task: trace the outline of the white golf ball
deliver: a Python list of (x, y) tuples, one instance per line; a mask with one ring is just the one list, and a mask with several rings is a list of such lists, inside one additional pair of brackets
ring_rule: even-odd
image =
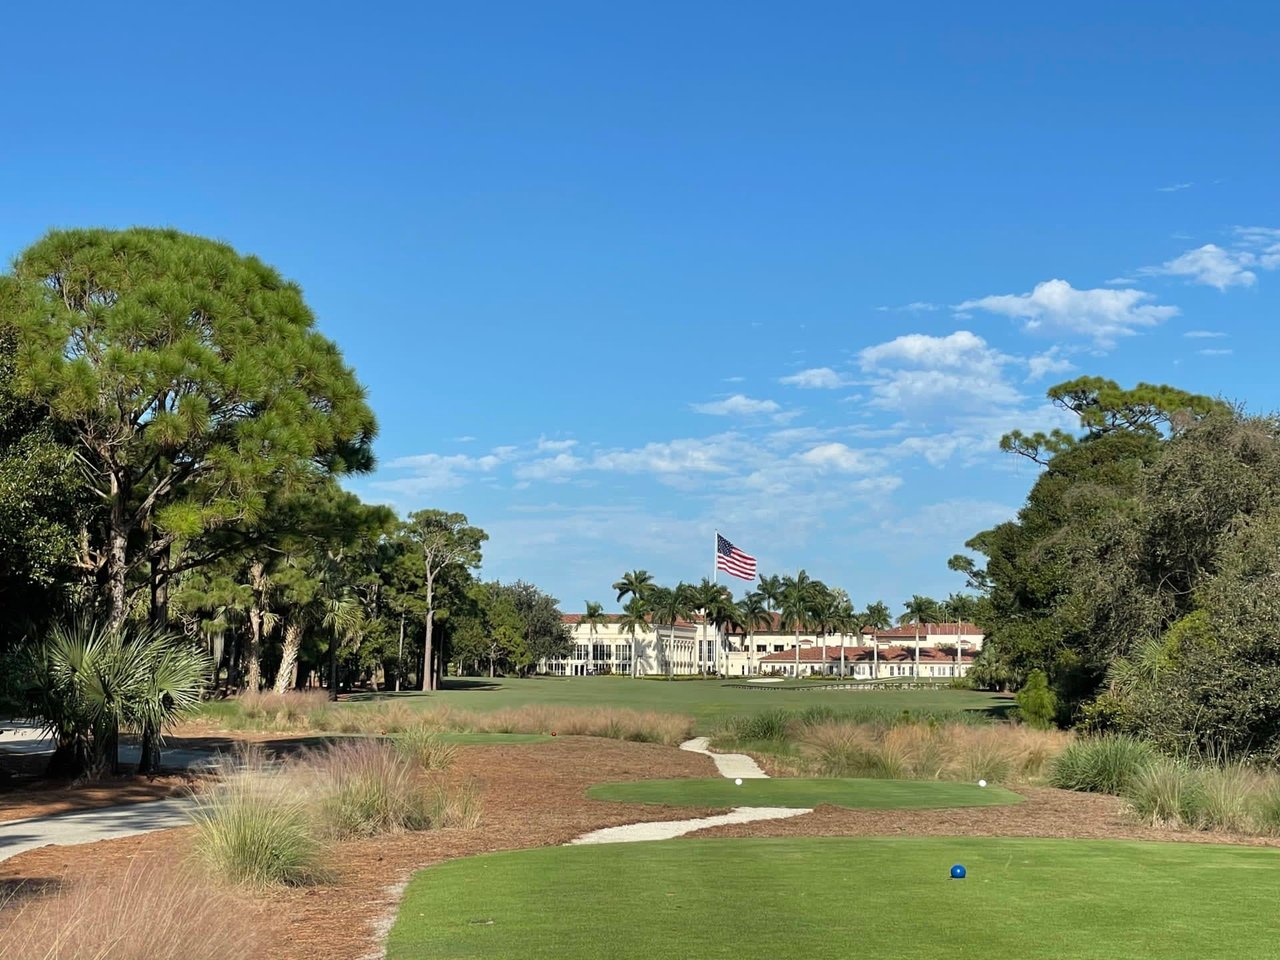
[(741, 786), (743, 782), (744, 781), (740, 778), (735, 778), (735, 784), (739, 786)]
[(978, 781), (978, 785), (985, 788), (987, 786), (987, 782), (985, 779), (981, 779)]

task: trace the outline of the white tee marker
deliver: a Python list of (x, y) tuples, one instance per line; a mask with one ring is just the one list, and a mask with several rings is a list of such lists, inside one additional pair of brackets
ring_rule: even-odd
[(735, 778), (735, 785), (741, 786), (743, 782), (742, 778)]

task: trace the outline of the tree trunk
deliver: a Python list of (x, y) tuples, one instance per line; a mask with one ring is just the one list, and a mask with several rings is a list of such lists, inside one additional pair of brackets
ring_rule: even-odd
[(150, 617), (153, 627), (163, 627), (168, 623), (169, 608), (171, 553), (171, 546), (166, 546), (151, 562), (151, 600)]
[(140, 755), (137, 770), (138, 774), (154, 773), (160, 768), (159, 738), (156, 732), (147, 727), (143, 732), (140, 749)]
[(338, 698), (338, 664), (337, 651), (339, 640), (335, 632), (330, 641), (329, 650), (329, 699), (335, 702)]
[(109, 628), (118, 629), (123, 625), (127, 615), (126, 594), (127, 532), (122, 519), (117, 523), (117, 508), (113, 505), (113, 513), (108, 545), (107, 570), (107, 582), (108, 600), (107, 623)]
[(246, 657), (246, 675), (245, 682), (248, 690), (255, 693), (262, 687), (260, 658), (263, 639), (266, 597), (264, 563), (256, 559), (250, 566), (250, 585), (253, 597), (249, 618), (250, 636)]
[(401, 687), (401, 675), (403, 667), (403, 658), (405, 631), (405, 615), (402, 611), (400, 622), (400, 628), (398, 654), (395, 671), (395, 691), (400, 693)]
[(302, 629), (299, 623), (290, 620), (284, 627), (282, 657), (274, 686), (274, 693), (283, 694), (294, 684), (294, 675), (297, 669), (298, 657), (302, 636)]
[(433, 586), (434, 576), (428, 571), (427, 584), (427, 611), (425, 621), (425, 630), (422, 681), (422, 688), (425, 693), (436, 689), (433, 650), (433, 625), (434, 619)]

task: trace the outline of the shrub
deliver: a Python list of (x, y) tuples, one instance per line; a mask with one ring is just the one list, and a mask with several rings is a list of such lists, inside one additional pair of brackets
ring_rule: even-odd
[(396, 750), (409, 761), (424, 770), (446, 770), (456, 758), (457, 746), (441, 740), (439, 733), (425, 726), (414, 725), (395, 735), (392, 741)]
[(382, 833), (422, 829), (432, 825), (427, 795), (414, 763), (391, 745), (366, 739), (329, 745), (305, 765), (306, 789), (311, 793), (317, 828), (324, 835), (336, 838), (366, 837)]
[(1140, 773), (1154, 762), (1155, 752), (1149, 744), (1126, 736), (1104, 736), (1095, 738), (1078, 740), (1071, 744), (1051, 762), (1050, 781), (1053, 786), (1071, 790), (1115, 794), (1122, 794)]
[(1205, 788), (1200, 772), (1186, 763), (1165, 758), (1160, 758), (1150, 763), (1136, 774), (1127, 786), (1125, 795), (1134, 814), (1140, 819), (1151, 824), (1175, 827), (1195, 825), (1203, 821), (1205, 802)]
[(779, 709), (772, 709), (753, 714), (731, 718), (725, 725), (726, 732), (735, 739), (746, 741), (781, 741), (788, 738), (794, 715), (788, 711)]
[(259, 726), (290, 729), (300, 727), (318, 728), (317, 717), (326, 716), (330, 710), (328, 694), (321, 690), (290, 690), (283, 693), (276, 693), (272, 691), (247, 691), (241, 694), (236, 701), (241, 716)]
[(229, 960), (249, 960), (263, 955), (251, 925), (244, 923), (242, 910), (222, 894), (177, 871), (132, 866), (122, 878), (109, 884), (78, 883), (65, 893), (34, 897), (0, 907), (0, 936), (6, 960)]
[(1049, 688), (1046, 675), (1042, 670), (1037, 669), (1031, 671), (1025, 684), (1016, 696), (1019, 720), (1034, 728), (1045, 729), (1052, 727), (1057, 708), (1056, 696)]
[(294, 778), (268, 764), (260, 753), (246, 752), (237, 767), (223, 766), (221, 778), (196, 797), (196, 806), (192, 816), (196, 832), (193, 852), (215, 875), (228, 882), (254, 887), (263, 887), (275, 884), (298, 885), (319, 881), (326, 875), (321, 844), (314, 833), (306, 795), (297, 788)]

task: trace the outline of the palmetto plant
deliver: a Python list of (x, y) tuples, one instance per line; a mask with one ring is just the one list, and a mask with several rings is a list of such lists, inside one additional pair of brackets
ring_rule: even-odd
[(85, 618), (57, 625), (29, 651), (23, 672), (29, 708), (55, 738), (56, 747), (49, 771), (61, 775), (118, 770), (118, 737), (122, 728), (142, 734), (140, 772), (154, 768), (164, 728), (196, 708), (213, 666), (207, 656), (187, 639), (152, 626), (127, 624), (117, 629)]

